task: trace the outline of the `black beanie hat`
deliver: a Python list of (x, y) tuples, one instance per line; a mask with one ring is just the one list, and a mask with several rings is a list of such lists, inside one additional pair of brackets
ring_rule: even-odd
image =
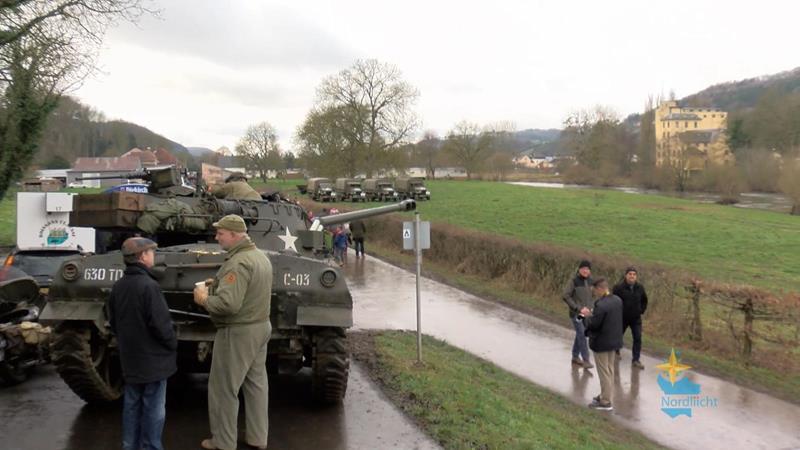
[(579, 265), (579, 269), (585, 267), (591, 269), (591, 262), (588, 260), (582, 260)]
[(629, 266), (625, 271), (625, 273), (626, 275), (631, 272), (638, 273), (637, 269), (633, 266)]

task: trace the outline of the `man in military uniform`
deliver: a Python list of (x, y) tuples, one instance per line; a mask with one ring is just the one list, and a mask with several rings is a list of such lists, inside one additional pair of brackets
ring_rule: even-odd
[(237, 449), (237, 417), (239, 406), (238, 393), (242, 389), (245, 405), (246, 443), (252, 447), (266, 449), (268, 433), (268, 384), (266, 368), (267, 345), (272, 330), (269, 317), (272, 281), (272, 267), (268, 258), (249, 238), (244, 220), (237, 215), (228, 215), (212, 225), (217, 229), (216, 238), (222, 248), (228, 253), (225, 261), (218, 271), (210, 288), (200, 284), (194, 291), (194, 301), (206, 309), (217, 328), (214, 343), (208, 390), (209, 418), (212, 437), (201, 442), (201, 447), (205, 449)]
[(211, 189), (211, 193), (215, 196), (219, 198), (238, 200), (262, 200), (262, 196), (247, 183), (247, 178), (242, 173), (233, 173), (226, 179), (224, 184)]

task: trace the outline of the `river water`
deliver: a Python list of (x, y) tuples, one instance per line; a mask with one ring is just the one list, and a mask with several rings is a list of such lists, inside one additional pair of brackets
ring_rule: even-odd
[[(711, 193), (697, 192), (687, 192), (682, 194), (662, 192), (662, 191), (632, 187), (610, 187), (606, 188), (583, 185), (557, 183), (535, 182), (510, 182), (507, 184), (532, 187), (563, 189), (588, 189), (611, 190), (634, 194), (659, 195), (671, 196), (698, 201), (702, 203), (714, 203), (721, 199), (719, 195)], [(740, 202), (732, 206), (743, 208), (754, 209), (760, 209), (778, 212), (787, 213), (791, 211), (792, 203), (790, 199), (784, 195), (780, 194), (764, 193), (752, 192), (754, 193), (741, 193)]]

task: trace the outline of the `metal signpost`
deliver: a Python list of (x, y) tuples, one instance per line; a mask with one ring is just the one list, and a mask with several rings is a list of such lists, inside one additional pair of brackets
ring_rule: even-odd
[(422, 342), (421, 319), (421, 275), (422, 249), (430, 249), (430, 222), (420, 222), (420, 213), (415, 212), (415, 222), (404, 222), (403, 227), (403, 248), (407, 250), (414, 249), (416, 258), (416, 307), (417, 331), (417, 362), (422, 363)]

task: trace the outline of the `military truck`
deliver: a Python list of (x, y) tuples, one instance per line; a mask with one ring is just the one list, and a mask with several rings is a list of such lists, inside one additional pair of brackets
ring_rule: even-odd
[(395, 181), (395, 188), (399, 196), (403, 199), (430, 200), (431, 195), (424, 184), (424, 179), (416, 177), (398, 177)]
[(307, 194), (315, 201), (325, 202), (330, 201), (336, 201), (338, 197), (333, 185), (329, 178), (309, 178), (307, 185)]
[(270, 373), (293, 374), (305, 367), (311, 368), (311, 389), (315, 400), (327, 403), (339, 402), (345, 396), (350, 362), (345, 330), (353, 325), (352, 299), (342, 271), (330, 262), (330, 250), (324, 243), (322, 227), (396, 211), (414, 210), (416, 204), (411, 200), (381, 207), (319, 218), (312, 223), (302, 207), (275, 194), (262, 201), (217, 199), (200, 187), (190, 195), (168, 194), (171, 174), (154, 171), (148, 177), (150, 192), (146, 194), (123, 192), (81, 195), (75, 197), (70, 224), (82, 226), (92, 225), (110, 236), (107, 253), (78, 257), (64, 262), (50, 286), (48, 302), (40, 318), (43, 324), (54, 326), (51, 357), (58, 373), (73, 391), (87, 403), (101, 403), (119, 399), (122, 381), (116, 341), (110, 331), (104, 305), (111, 288), (123, 275), (124, 263), (118, 250), (123, 239), (136, 233), (151, 237), (159, 243), (153, 270), (163, 291), (177, 329), (179, 370), (185, 372), (207, 372), (210, 368), (215, 330), (205, 310), (193, 304), (194, 283), (213, 277), (225, 258), (225, 252), (213, 242), (214, 230), (210, 224), (227, 214), (239, 214), (246, 221), (250, 238), (270, 259), (273, 269), (273, 287), (270, 319), (273, 329), (268, 349), (268, 369)]
[(365, 179), (361, 184), (367, 198), (371, 201), (395, 201), (399, 199), (399, 195), (394, 188), (394, 183), (388, 179)]
[(363, 191), (361, 185), (361, 180), (348, 178), (337, 178), (335, 182), (335, 189), (338, 198), (344, 201), (350, 201), (355, 202), (362, 201), (366, 201), (366, 195)]

